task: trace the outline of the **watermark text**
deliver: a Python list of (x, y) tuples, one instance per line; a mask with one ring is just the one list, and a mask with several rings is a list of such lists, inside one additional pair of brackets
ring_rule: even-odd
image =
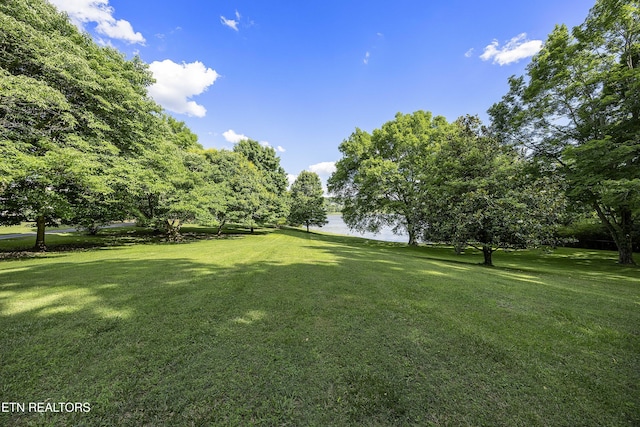
[(43, 402), (0, 402), (0, 413), (75, 413), (87, 413), (91, 411), (91, 404), (88, 402), (53, 402), (45, 401)]

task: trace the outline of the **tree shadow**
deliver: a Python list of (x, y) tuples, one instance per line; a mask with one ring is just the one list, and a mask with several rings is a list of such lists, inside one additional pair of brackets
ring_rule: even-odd
[[(462, 254), (455, 254), (453, 248), (431, 245), (413, 247), (403, 243), (385, 242), (363, 238), (293, 230), (287, 230), (287, 235), (313, 242), (331, 243), (331, 245), (308, 245), (309, 248), (329, 252), (344, 259), (387, 264), (392, 269), (394, 264), (405, 274), (410, 274), (414, 271), (420, 272), (431, 271), (437, 274), (451, 276), (463, 271), (471, 273), (481, 271), (490, 277), (507, 278), (518, 282), (539, 285), (546, 283), (538, 275), (546, 275), (571, 276), (581, 272), (577, 278), (590, 278), (610, 281), (624, 286), (640, 284), (640, 277), (637, 266), (625, 267), (615, 264), (617, 253), (610, 251), (590, 251), (561, 248), (553, 250), (543, 250), (539, 249), (525, 250), (497, 251), (494, 255), (495, 265), (488, 269), (483, 264), (483, 257), (480, 251), (466, 251)], [(424, 261), (424, 265), (405, 263), (408, 258)]]
[[(337, 393), (338, 398), (352, 388), (349, 374), (335, 362), (356, 349), (361, 351), (372, 344), (358, 332), (367, 327), (367, 318), (387, 304), (369, 292), (364, 292), (346, 264), (363, 262), (360, 256), (333, 263), (314, 262), (291, 264), (284, 261), (242, 262), (224, 266), (181, 258), (136, 260), (112, 257), (108, 259), (83, 262), (67, 262), (64, 255), (54, 262), (30, 266), (14, 262), (0, 272), (0, 330), (3, 396), (19, 402), (42, 401), (91, 401), (91, 424), (177, 424), (222, 421), (219, 414), (236, 415), (244, 420), (274, 417), (279, 423), (305, 419), (297, 408), (300, 400), (325, 400), (333, 415), (315, 413), (318, 423), (324, 424), (348, 415), (346, 404), (333, 402), (328, 394)], [(42, 422), (57, 425), (84, 423), (83, 414), (48, 414), (12, 414), (8, 424)], [(366, 408), (367, 412), (383, 419), (405, 413), (398, 401), (384, 403), (379, 409)], [(208, 405), (224, 405), (228, 400), (237, 403), (231, 408), (201, 413)], [(371, 386), (374, 397), (382, 399), (386, 391)], [(294, 405), (282, 404), (292, 397)]]
[[(495, 337), (508, 334), (515, 324), (530, 324), (529, 318), (508, 317), (512, 324), (505, 323), (505, 310), (486, 296), (491, 284), (469, 287), (467, 266), (489, 276), (493, 271), (436, 257), (424, 259), (429, 250), (338, 236), (284, 230), (276, 232), (305, 241), (292, 243), (318, 257), (294, 262), (267, 254), (265, 260), (239, 260), (222, 265), (213, 254), (205, 262), (183, 257), (178, 244), (175, 257), (129, 259), (119, 247), (106, 248), (104, 259), (85, 258), (83, 262), (68, 261), (72, 254), (58, 253), (41, 263), (10, 262), (0, 270), (0, 375), (3, 399), (14, 401), (88, 401), (93, 405), (90, 414), (0, 414), (0, 423), (64, 425), (83, 424), (97, 425), (316, 424), (387, 425), (408, 424), (426, 414), (455, 422), (481, 415), (488, 423), (507, 424), (517, 418), (498, 418), (499, 408), (513, 404), (538, 405), (549, 420), (563, 422), (562, 414), (544, 409), (545, 395), (511, 395), (495, 402), (506, 381), (533, 386), (535, 382)], [(508, 344), (548, 348), (544, 330), (554, 325), (543, 319), (530, 326), (535, 332), (533, 342)], [(635, 376), (626, 368), (618, 368), (617, 393), (627, 394)], [(572, 297), (558, 293), (553, 304), (560, 308)], [(468, 384), (478, 380), (483, 386), (470, 396)], [(477, 406), (478, 399), (489, 403), (483, 409)], [(574, 403), (586, 396), (566, 397)], [(498, 375), (483, 377), (484, 370)], [(565, 372), (578, 369), (570, 363)], [(553, 338), (560, 343), (565, 334)], [(581, 403), (574, 412), (586, 409)]]

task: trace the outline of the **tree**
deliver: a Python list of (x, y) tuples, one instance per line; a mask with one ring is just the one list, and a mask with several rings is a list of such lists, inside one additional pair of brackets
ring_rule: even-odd
[(220, 234), (224, 225), (231, 222), (250, 225), (252, 233), (255, 220), (263, 206), (267, 205), (272, 196), (264, 185), (264, 176), (253, 163), (240, 153), (223, 150), (207, 150), (205, 154), (212, 167), (212, 173), (207, 179), (219, 186), (217, 192), (218, 196), (217, 203), (209, 205), (210, 214), (218, 221), (218, 234)]
[[(76, 122), (71, 113), (72, 107), (60, 92), (46, 83), (27, 76), (15, 76), (0, 67), (0, 154), (3, 176), (0, 186), (0, 224), (16, 224), (26, 220), (36, 222), (37, 229), (35, 246), (36, 250), (45, 250), (45, 227), (71, 218), (73, 207), (79, 205), (83, 192), (88, 190), (99, 191), (105, 189), (91, 172), (97, 168), (94, 157), (84, 150), (72, 133)], [(64, 140), (63, 144), (55, 143)]]
[(201, 145), (197, 143), (197, 137), (181, 122), (167, 116), (163, 116), (151, 141), (151, 145), (133, 160), (137, 166), (130, 176), (132, 180), (130, 184), (139, 223), (152, 226), (165, 232), (170, 241), (181, 240), (180, 229), (185, 222), (192, 221), (200, 223), (209, 223), (213, 220), (211, 213), (219, 202), (219, 192), (214, 181), (210, 179), (212, 173), (212, 165), (208, 160)]
[(442, 145), (437, 154), (435, 201), (426, 217), (428, 224), (424, 231), (424, 239), (451, 243), (460, 247), (468, 244), (483, 252), (485, 265), (492, 265), (492, 253), (501, 248), (524, 248), (554, 241), (555, 228), (564, 210), (564, 198), (558, 183), (549, 178), (538, 178), (532, 165), (513, 147), (503, 145), (484, 128), (477, 117), (466, 116), (454, 122), (458, 129), (457, 134)]
[(343, 219), (348, 226), (359, 231), (378, 232), (382, 226), (391, 226), (396, 233), (406, 232), (409, 237), (409, 245), (416, 245), (425, 225), (423, 214), (429, 210), (428, 206), (432, 201), (431, 189), (432, 173), (435, 166), (434, 159), (439, 146), (447, 139), (453, 128), (441, 115), (434, 118), (430, 112), (418, 111), (412, 114), (397, 114), (394, 120), (386, 123), (371, 134), (358, 129), (338, 147), (344, 156), (336, 163), (336, 170), (328, 180), (328, 189), (343, 206)]
[(119, 210), (113, 209), (118, 193), (111, 186), (123, 164), (132, 164), (131, 160), (140, 154), (150, 140), (146, 137), (154, 129), (160, 108), (146, 96), (146, 86), (152, 82), (151, 73), (138, 58), (128, 62), (116, 49), (98, 47), (87, 34), (81, 34), (65, 15), (59, 13), (46, 1), (15, 0), (0, 3), (0, 90), (0, 150), (3, 175), (0, 185), (0, 223), (9, 224), (18, 221), (35, 221), (38, 227), (36, 247), (44, 249), (44, 230), (46, 225), (64, 222), (100, 222)]
[[(42, 156), (34, 157), (19, 155), (12, 157), (4, 157), (5, 160), (15, 160), (18, 169), (0, 189), (0, 221), (4, 224), (17, 224), (23, 221), (34, 221), (37, 227), (35, 250), (45, 250), (45, 226), (56, 225), (61, 221), (67, 221), (71, 219), (76, 205), (81, 202), (86, 191), (100, 191), (101, 184), (92, 173), (83, 155), (74, 150), (57, 149), (49, 151)], [(6, 143), (0, 143), (0, 151), (4, 156), (8, 152)]]
[(308, 233), (309, 231), (309, 226), (313, 225), (321, 227), (328, 223), (326, 209), (324, 203), (323, 191), (321, 181), (319, 177), (316, 173), (307, 171), (302, 171), (298, 176), (292, 185), (291, 192), (291, 204), (289, 218), (289, 223), (293, 225), (305, 224)]
[(568, 195), (574, 200), (587, 204), (594, 210), (617, 244), (620, 264), (634, 264), (632, 249), (634, 224), (640, 219), (640, 89), (640, 7), (637, 1), (613, 0), (598, 0), (583, 24), (570, 31), (564, 25), (556, 27), (527, 69), (527, 77), (510, 78), (510, 91), (489, 112), (498, 130), (505, 139), (528, 148), (531, 155), (546, 161), (550, 170), (565, 177), (568, 185)]
[(251, 229), (253, 233), (253, 223), (270, 223), (277, 224), (283, 221), (287, 217), (288, 211), (287, 189), (288, 183), (286, 173), (280, 164), (280, 159), (276, 155), (276, 151), (271, 147), (262, 145), (256, 141), (249, 139), (245, 139), (237, 143), (234, 147), (233, 151), (242, 155), (252, 163), (260, 174), (261, 186), (258, 187), (266, 192), (255, 194), (258, 204), (251, 215)]

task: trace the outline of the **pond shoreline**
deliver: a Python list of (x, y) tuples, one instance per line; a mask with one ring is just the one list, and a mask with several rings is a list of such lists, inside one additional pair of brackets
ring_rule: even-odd
[(330, 214), (326, 216), (329, 223), (321, 227), (310, 226), (310, 230), (317, 231), (321, 231), (331, 233), (364, 238), (383, 241), (392, 242), (408, 243), (408, 235), (404, 234), (394, 234), (390, 227), (385, 227), (379, 232), (374, 234), (370, 232), (360, 233), (350, 229), (344, 222), (341, 214)]

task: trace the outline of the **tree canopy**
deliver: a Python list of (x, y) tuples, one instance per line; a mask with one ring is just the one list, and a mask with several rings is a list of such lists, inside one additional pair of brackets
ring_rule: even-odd
[(492, 253), (499, 248), (523, 248), (545, 244), (553, 244), (557, 226), (565, 209), (564, 196), (559, 182), (551, 178), (540, 177), (533, 165), (514, 147), (501, 144), (481, 122), (477, 117), (467, 116), (459, 119), (454, 123), (458, 130), (437, 152), (436, 184), (432, 191), (435, 195), (431, 212), (426, 213), (428, 226), (424, 229), (424, 240), (452, 243), (460, 249), (467, 245), (472, 245), (483, 252), (485, 265), (492, 265)]
[(640, 9), (638, 1), (598, 0), (583, 24), (570, 30), (564, 25), (557, 26), (549, 36), (542, 49), (533, 59), (525, 76), (510, 78), (510, 91), (489, 112), (501, 136), (512, 143), (526, 147), (535, 158), (545, 162), (550, 173), (561, 174), (566, 180), (570, 197), (591, 207), (609, 231), (618, 247), (620, 264), (633, 264), (632, 249), (634, 223), (640, 218)]
[(99, 46), (86, 34), (80, 33), (67, 17), (44, 0), (18, 0), (0, 3), (0, 119), (0, 224), (14, 224), (23, 221), (36, 222), (38, 226), (36, 247), (44, 249), (44, 226), (62, 223), (74, 224), (93, 232), (110, 221), (136, 218), (139, 223), (165, 231), (171, 240), (179, 240), (181, 225), (186, 221), (223, 225), (227, 221), (239, 221), (253, 227), (258, 223), (283, 221), (287, 214), (286, 175), (274, 150), (252, 141), (243, 141), (235, 147), (236, 153), (207, 153), (184, 123), (164, 114), (161, 108), (147, 95), (147, 88), (154, 80), (146, 64), (136, 57), (130, 60), (113, 48)]
[(4, 54), (0, 58), (0, 153), (4, 161), (0, 195), (0, 223), (15, 223), (21, 221), (35, 221), (38, 226), (37, 247), (44, 248), (44, 226), (62, 221), (70, 222), (79, 217), (98, 213), (99, 209), (80, 215), (78, 208), (102, 201), (109, 205), (115, 193), (111, 183), (118, 180), (115, 171), (122, 172), (131, 157), (139, 156), (147, 147), (159, 107), (146, 96), (146, 85), (152, 82), (151, 75), (140, 60), (127, 61), (115, 49), (99, 47), (86, 35), (81, 33), (46, 1), (13, 1), (0, 4), (0, 48)]
[(247, 139), (239, 141), (234, 147), (233, 151), (242, 155), (256, 167), (260, 175), (261, 189), (265, 192), (255, 193), (257, 205), (252, 215), (252, 221), (258, 222), (279, 224), (284, 222), (289, 210), (287, 198), (287, 190), (288, 182), (286, 173), (280, 164), (280, 160), (275, 151), (272, 147), (262, 145), (254, 140)]
[(540, 177), (535, 167), (516, 148), (504, 144), (475, 117), (465, 116), (450, 124), (442, 117), (433, 117), (430, 113), (419, 111), (409, 115), (398, 114), (395, 119), (370, 134), (357, 130), (340, 147), (344, 157), (336, 164), (336, 171), (329, 180), (329, 188), (344, 205), (343, 216), (348, 226), (375, 232), (383, 224), (408, 233), (410, 245), (420, 240), (451, 243), (461, 246), (471, 244), (484, 252), (485, 264), (492, 265), (491, 253), (500, 248), (522, 248), (552, 241), (556, 224), (564, 209), (564, 199), (559, 183), (549, 178)]
[(394, 120), (386, 123), (371, 134), (358, 129), (338, 147), (344, 156), (336, 164), (336, 171), (328, 181), (328, 189), (343, 206), (343, 219), (348, 226), (360, 231), (378, 232), (382, 226), (391, 226), (396, 233), (406, 232), (409, 237), (409, 245), (416, 245), (424, 225), (421, 213), (425, 211), (432, 198), (429, 192), (430, 173), (434, 166), (434, 156), (438, 148), (446, 139), (451, 127), (444, 117), (433, 117), (430, 112), (418, 111), (412, 114), (397, 114)]
[(309, 231), (309, 227), (313, 225), (321, 227), (328, 223), (327, 218), (327, 214), (324, 201), (322, 185), (320, 178), (316, 173), (308, 171), (302, 171), (291, 186), (291, 203), (289, 217), (289, 223), (296, 226), (302, 224), (306, 226), (307, 233)]

